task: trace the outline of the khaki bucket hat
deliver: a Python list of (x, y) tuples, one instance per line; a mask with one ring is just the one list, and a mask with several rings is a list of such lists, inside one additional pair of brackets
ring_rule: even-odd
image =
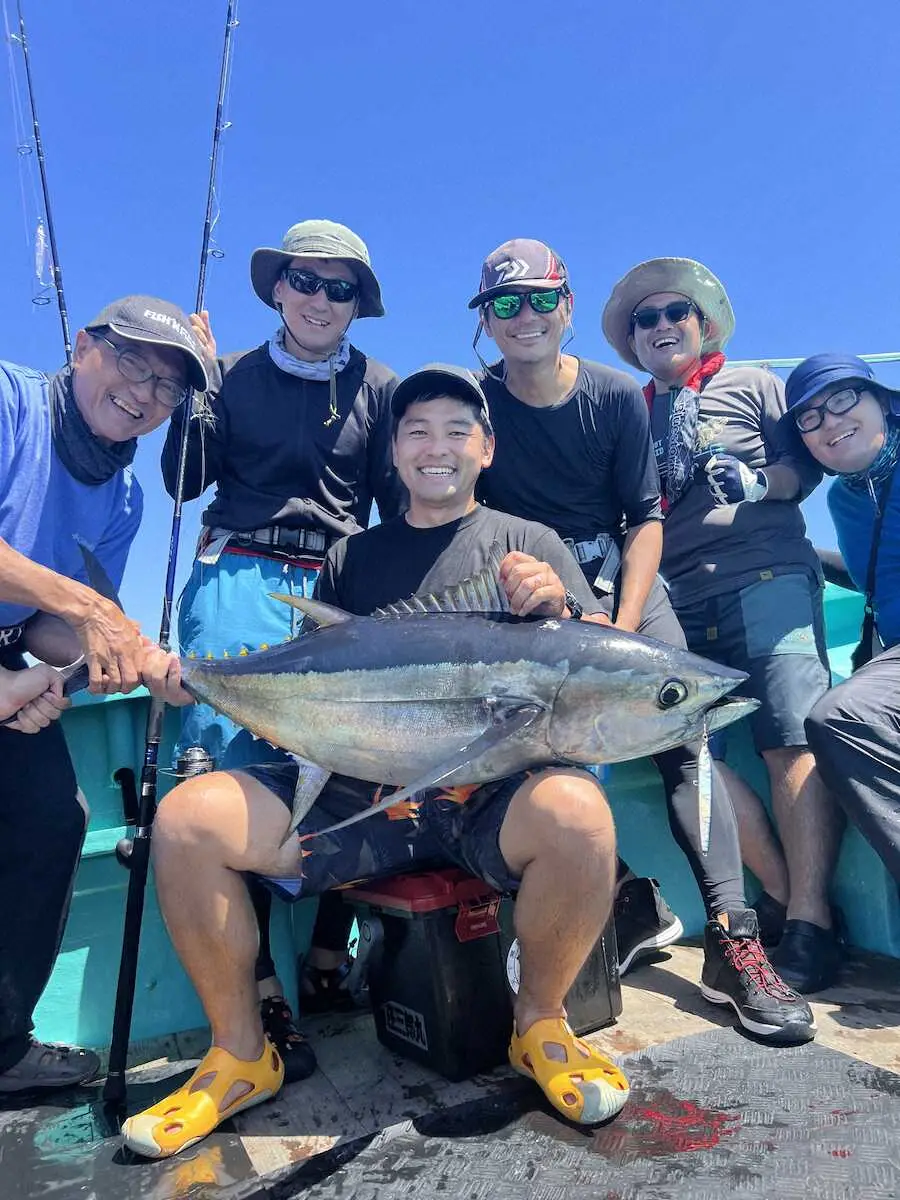
[(670, 292), (684, 295), (694, 303), (706, 320), (707, 328), (702, 350), (707, 353), (722, 350), (734, 332), (735, 318), (729, 299), (720, 280), (700, 262), (686, 258), (665, 257), (649, 260), (637, 265), (616, 283), (602, 313), (602, 329), (608, 341), (627, 364), (643, 369), (628, 342), (631, 333), (633, 313), (645, 298), (656, 293)]

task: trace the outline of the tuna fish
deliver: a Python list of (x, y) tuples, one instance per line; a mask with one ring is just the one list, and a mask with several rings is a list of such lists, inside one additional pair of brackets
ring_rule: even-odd
[(403, 788), (358, 819), (438, 783), (449, 786), (485, 782), (540, 765), (616, 763), (649, 755), (705, 736), (754, 710), (757, 701), (727, 697), (747, 676), (675, 647), (596, 623), (566, 619), (516, 619), (509, 615), (495, 577), (500, 554), (498, 546), (486, 571), (439, 596), (417, 597), (365, 618), (297, 597), (280, 597), (317, 623), (318, 627), (272, 649), (223, 660), (183, 660), (183, 683), (193, 695), (304, 762), (290, 828), (297, 826), (331, 772)]

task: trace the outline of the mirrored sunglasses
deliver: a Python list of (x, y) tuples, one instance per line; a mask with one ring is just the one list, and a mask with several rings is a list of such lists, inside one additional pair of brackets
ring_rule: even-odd
[(824, 416), (826, 412), (836, 415), (840, 415), (850, 411), (857, 406), (861, 398), (861, 389), (849, 388), (831, 394), (825, 401), (818, 405), (805, 407), (794, 414), (794, 421), (798, 430), (803, 433), (810, 433), (820, 428), (824, 421)]
[(645, 331), (653, 329), (658, 325), (660, 317), (664, 314), (667, 320), (672, 324), (679, 324), (685, 321), (695, 307), (691, 301), (684, 300), (682, 301), (673, 301), (662, 307), (649, 306), (635, 310), (632, 316), (632, 329), (636, 326)]
[(519, 314), (526, 299), (533, 311), (544, 314), (554, 311), (558, 306), (562, 295), (567, 291), (564, 287), (555, 289), (539, 290), (522, 293), (507, 293), (494, 296), (488, 303), (493, 313), (498, 319), (507, 320), (512, 318)]
[(283, 270), (282, 276), (293, 290), (305, 295), (313, 295), (323, 289), (328, 300), (334, 303), (348, 303), (356, 299), (359, 293), (359, 287), (357, 283), (339, 279), (326, 279), (308, 270), (287, 267)]

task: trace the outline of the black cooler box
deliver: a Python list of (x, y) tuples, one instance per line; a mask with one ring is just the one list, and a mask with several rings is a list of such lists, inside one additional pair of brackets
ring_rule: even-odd
[[(455, 867), (376, 881), (344, 890), (343, 895), (359, 909), (360, 953), (368, 953), (368, 981), (378, 1039), (393, 1051), (420, 1062), (452, 1080), (463, 1079), (506, 1062), (512, 1019), (511, 989), (518, 983), (518, 947), (512, 929), (513, 900), (501, 897), (486, 884)], [(565, 1000), (571, 1026), (581, 1034), (611, 1023), (622, 1010), (613, 925), (611, 920)]]

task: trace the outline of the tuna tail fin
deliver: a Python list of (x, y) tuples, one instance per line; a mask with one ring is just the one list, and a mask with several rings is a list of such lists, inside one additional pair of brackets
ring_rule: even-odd
[(494, 542), (490, 547), (487, 565), (478, 573), (446, 589), (439, 594), (415, 595), (406, 600), (377, 609), (373, 615), (377, 617), (400, 617), (413, 614), (430, 613), (454, 613), (467, 612), (492, 614), (510, 612), (508, 598), (499, 580), (499, 567), (505, 555), (500, 543)]
[(334, 606), (312, 599), (276, 593), (269, 593), (270, 598), (286, 604), (298, 610), (315, 622), (319, 627), (344, 623), (353, 619), (352, 614)]
[(90, 587), (102, 596), (116, 605), (120, 610), (124, 611), (121, 601), (113, 584), (99, 560), (90, 548), (81, 540), (77, 538), (79, 549), (83, 559), (88, 580)]

